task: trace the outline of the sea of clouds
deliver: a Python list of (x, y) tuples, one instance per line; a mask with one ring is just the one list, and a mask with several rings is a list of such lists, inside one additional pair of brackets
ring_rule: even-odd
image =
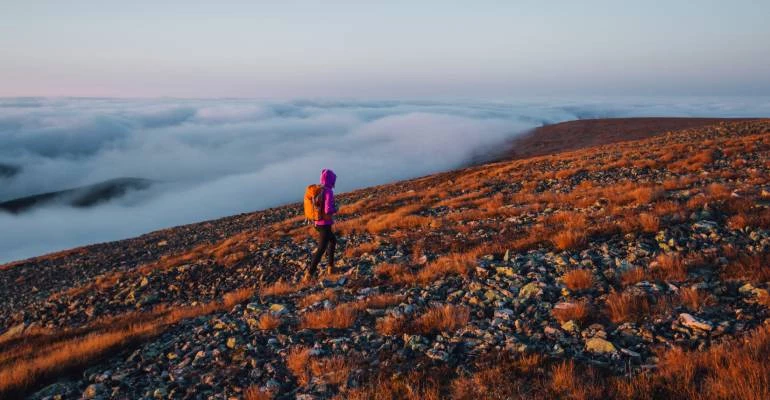
[(18, 166), (21, 172), (12, 177), (0, 177), (0, 201), (91, 184), (119, 177), (136, 177), (158, 181), (149, 190), (139, 191), (95, 207), (79, 209), (56, 204), (15, 215), (0, 212), (0, 263), (85, 244), (126, 238), (164, 227), (194, 222), (301, 200), (305, 185), (316, 182), (321, 168), (333, 168), (338, 175), (338, 192), (464, 166), (471, 159), (498, 149), (507, 140), (540, 125), (575, 119), (632, 116), (676, 116), (749, 117), (770, 115), (770, 98), (749, 97), (745, 98), (660, 98), (568, 100), (547, 99), (499, 101), (268, 101), (233, 99), (150, 99), (0, 98), (0, 164)]

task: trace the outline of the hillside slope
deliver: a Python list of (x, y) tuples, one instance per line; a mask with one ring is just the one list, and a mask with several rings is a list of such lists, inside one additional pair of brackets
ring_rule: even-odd
[(230, 398), (492, 398), (595, 397), (766, 398), (770, 395), (770, 298), (768, 294), (770, 275), (770, 120), (725, 122), (672, 132), (651, 138), (526, 159), (500, 162), (352, 192), (340, 196), (341, 222), (337, 224), (342, 254), (337, 273), (305, 284), (290, 283), (315, 246), (297, 204), (156, 232), (134, 239), (85, 247), (0, 267), (0, 376), (0, 393), (9, 396), (77, 398), (81, 397)]
[(716, 124), (720, 122), (744, 121), (749, 119), (723, 118), (645, 117), (629, 117), (624, 118), (582, 119), (547, 125), (537, 128), (526, 134), (511, 140), (507, 149), (501, 157), (511, 159), (520, 159), (557, 153), (625, 141), (645, 139), (663, 134), (670, 131), (676, 130), (697, 128)]

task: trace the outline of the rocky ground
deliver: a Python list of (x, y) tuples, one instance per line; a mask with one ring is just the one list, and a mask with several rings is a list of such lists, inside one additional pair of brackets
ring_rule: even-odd
[[(296, 204), (147, 234), (135, 239), (91, 246), (0, 267), (0, 385), (19, 360), (39, 359), (46, 345), (55, 353), (65, 341), (115, 332), (108, 326), (170, 310), (216, 303), (228, 305), (191, 314), (114, 346), (101, 348), (50, 373), (35, 372), (23, 385), (8, 385), (5, 394), (40, 399), (65, 398), (369, 398), (381, 375), (409, 376), (416, 370), (441, 376), (435, 390), (442, 397), (463, 398), (456, 382), (478, 375), (490, 357), (538, 355), (544, 365), (570, 360), (613, 377), (644, 376), (659, 369), (666, 350), (699, 352), (770, 326), (770, 230), (770, 120), (726, 122), (668, 133), (659, 137), (522, 160), (499, 162), (340, 195), (339, 250), (343, 255), (332, 273), (303, 283), (296, 281), (315, 244)], [(382, 398), (430, 398), (415, 388), (414, 393), (380, 393)], [(770, 383), (770, 377), (759, 371), (760, 385)], [(567, 398), (581, 396), (559, 391), (550, 394)]]

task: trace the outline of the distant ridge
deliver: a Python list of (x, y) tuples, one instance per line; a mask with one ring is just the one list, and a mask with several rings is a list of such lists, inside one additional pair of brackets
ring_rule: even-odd
[(6, 201), (0, 203), (0, 210), (16, 214), (24, 212), (36, 207), (55, 202), (59, 202), (74, 207), (88, 207), (120, 197), (130, 190), (143, 190), (152, 185), (153, 181), (141, 178), (123, 177), (113, 179), (90, 185), (73, 188), (64, 190), (33, 195)]
[(671, 131), (703, 127), (721, 122), (754, 120), (759, 118), (701, 118), (679, 117), (636, 117), (626, 118), (583, 119), (542, 126), (533, 130), (526, 134), (511, 140), (505, 151), (498, 159), (520, 159), (557, 153), (624, 141), (637, 140), (653, 137)]
[(0, 163), (0, 178), (7, 178), (12, 177), (18, 174), (21, 170), (21, 168), (17, 166), (13, 165)]

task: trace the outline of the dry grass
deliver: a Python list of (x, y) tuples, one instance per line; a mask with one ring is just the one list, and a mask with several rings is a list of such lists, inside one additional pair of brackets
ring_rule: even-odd
[(375, 381), (366, 386), (354, 389), (342, 394), (335, 399), (339, 400), (441, 400), (445, 399), (440, 390), (440, 386), (435, 377), (426, 375), (418, 372), (413, 372), (402, 376), (380, 375)]
[(401, 316), (387, 315), (387, 316), (377, 319), (376, 324), (376, 331), (382, 335), (398, 335), (402, 333), (407, 331), (408, 323), (407, 319)]
[(307, 287), (310, 284), (303, 282), (293, 283), (280, 280), (274, 283), (260, 288), (259, 292), (261, 296), (282, 296), (294, 293)]
[(567, 303), (558, 303), (552, 310), (552, 315), (558, 322), (563, 323), (572, 320), (578, 322), (583, 322), (588, 318), (590, 311), (589, 304), (585, 301), (577, 301), (579, 302)]
[(326, 309), (305, 313), (302, 317), (300, 323), (300, 328), (305, 329), (325, 329), (329, 328), (340, 329), (346, 329), (351, 327), (355, 322), (358, 312), (357, 306), (353, 304), (343, 303), (331, 309)]
[(257, 386), (249, 386), (244, 392), (244, 400), (272, 400), (274, 397), (273, 393), (261, 389)]
[(575, 366), (574, 361), (570, 360), (561, 362), (552, 368), (550, 387), (553, 393), (561, 397), (573, 399), (597, 399), (602, 397), (604, 390), (601, 384), (597, 379), (593, 369), (584, 369), (579, 374)]
[(654, 278), (658, 280), (665, 280), (678, 281), (686, 279), (687, 277), (688, 268), (683, 257), (675, 253), (674, 254), (666, 253), (659, 255), (651, 265), (651, 272)]
[(233, 305), (243, 301), (253, 295), (254, 289), (246, 288), (226, 293), (222, 300), (193, 306), (177, 307), (158, 305), (149, 312), (133, 313), (112, 317), (103, 321), (97, 320), (86, 326), (70, 331), (56, 331), (30, 338), (22, 345), (14, 347), (11, 352), (3, 354), (4, 364), (0, 364), (0, 397), (20, 393), (38, 382), (87, 364), (109, 353), (132, 343), (158, 335), (171, 325), (185, 319), (208, 314), (216, 311), (232, 309)]
[(757, 400), (770, 398), (770, 365), (767, 361), (767, 354), (770, 354), (770, 329), (760, 328), (742, 341), (733, 341), (713, 346), (709, 350), (688, 352), (675, 348), (663, 354), (659, 364), (659, 371), (644, 385), (637, 385), (638, 394), (646, 394), (659, 393), (662, 397), (674, 396), (687, 399), (732, 399)]
[(691, 311), (698, 311), (702, 306), (710, 304), (711, 300), (707, 294), (700, 291), (696, 289), (684, 287), (679, 289), (679, 294), (678, 298), (680, 303), (681, 304)]
[(725, 199), (729, 197), (732, 193), (728, 187), (722, 184), (716, 183), (711, 183), (706, 189), (707, 193), (714, 199)]
[(645, 296), (640, 296), (634, 295), (628, 292), (612, 292), (607, 297), (606, 302), (607, 312), (610, 319), (613, 323), (634, 322), (641, 321), (644, 317), (650, 315), (650, 306), (649, 302)]
[(309, 365), (309, 369), (312, 376), (322, 378), (325, 383), (335, 385), (339, 385), (347, 383), (348, 377), (351, 371), (351, 367), (350, 360), (342, 356), (336, 355), (331, 357), (319, 358), (312, 358)]
[(731, 229), (736, 230), (740, 230), (745, 228), (750, 225), (750, 219), (746, 215), (742, 214), (738, 214), (732, 216), (728, 218), (727, 222), (727, 226)]
[(634, 267), (622, 272), (620, 279), (621, 283), (625, 286), (632, 285), (637, 283), (648, 279), (646, 273), (644, 269), (640, 267)]
[(727, 278), (747, 280), (755, 284), (759, 284), (770, 280), (770, 251), (765, 253), (753, 254), (749, 255), (745, 254), (741, 254), (722, 270), (722, 276)]
[(553, 236), (551, 240), (553, 244), (557, 249), (562, 250), (574, 250), (583, 247), (587, 242), (587, 237), (585, 231), (574, 231), (566, 230), (558, 233)]
[(456, 275), (467, 276), (475, 269), (475, 258), (473, 253), (468, 253), (462, 254), (452, 253), (435, 260), (416, 272), (412, 272), (408, 267), (400, 265), (384, 263), (375, 267), (374, 274), (383, 279), (387, 279), (396, 284), (408, 285), (421, 284), (426, 284), (448, 275)]
[(424, 313), (415, 319), (411, 320), (404, 316), (398, 316), (390, 315), (380, 318), (376, 322), (376, 330), (383, 335), (398, 335), (404, 333), (420, 334), (425, 335), (432, 334), (438, 332), (452, 332), (468, 324), (470, 316), (470, 311), (465, 307), (447, 304), (439, 306), (432, 306)]
[(492, 360), (470, 376), (462, 376), (454, 379), (450, 384), (452, 399), (461, 400), (493, 399), (497, 400), (510, 399), (527, 399), (550, 398), (544, 378), (541, 374), (546, 361), (539, 354), (526, 354), (521, 356), (514, 357), (506, 355), (501, 360)]
[(447, 304), (440, 306), (434, 306), (430, 308), (413, 322), (412, 329), (416, 332), (422, 334), (428, 334), (436, 332), (452, 332), (464, 326), (468, 323), (470, 315), (470, 311), (464, 307)]
[(344, 254), (346, 258), (359, 257), (364, 254), (368, 253), (372, 253), (374, 250), (378, 249), (381, 243), (377, 241), (369, 242), (362, 243), (355, 247), (350, 247), (345, 250)]
[(630, 200), (634, 201), (636, 205), (645, 205), (653, 203), (664, 195), (665, 190), (659, 187), (642, 187), (633, 190), (629, 192), (627, 196)]
[(377, 276), (382, 279), (387, 279), (392, 280), (395, 282), (399, 282), (402, 275), (409, 274), (408, 267), (403, 265), (388, 263), (377, 264), (373, 269), (373, 273)]
[(650, 214), (646, 213), (642, 213), (639, 217), (639, 221), (643, 231), (650, 233), (654, 233), (658, 231), (660, 226), (660, 220), (657, 216)]
[(282, 321), (280, 317), (274, 315), (269, 313), (266, 313), (261, 315), (257, 322), (257, 325), (260, 330), (270, 330), (278, 328), (281, 325)]
[(319, 302), (327, 300), (334, 303), (337, 299), (337, 294), (335, 290), (330, 288), (323, 290), (324, 291), (309, 294), (302, 298), (298, 300), (296, 304), (300, 308), (305, 308)]
[(287, 369), (292, 372), (299, 385), (304, 385), (308, 383), (310, 379), (310, 374), (308, 368), (308, 361), (309, 363), (311, 349), (309, 347), (297, 346), (291, 349), (286, 356), (286, 360), (285, 361)]
[(573, 291), (578, 291), (590, 289), (594, 283), (593, 275), (591, 270), (585, 269), (576, 269), (568, 272), (564, 274), (562, 278), (567, 288)]
[(380, 376), (364, 386), (342, 394), (337, 398), (366, 399), (437, 399), (450, 398), (458, 400), (495, 399), (576, 399), (585, 400), (601, 398), (636, 399), (689, 399), (696, 400), (719, 399), (757, 400), (770, 398), (770, 364), (766, 361), (770, 350), (770, 328), (762, 327), (742, 340), (734, 340), (714, 345), (705, 351), (686, 351), (676, 348), (661, 352), (658, 368), (650, 372), (640, 372), (630, 377), (606, 375), (590, 366), (569, 360), (554, 363), (537, 355), (507, 356), (493, 359), (479, 366), (474, 374), (453, 377), (451, 372), (435, 368), (415, 372), (399, 377)]
[(340, 385), (346, 383), (349, 375), (354, 364), (351, 357), (346, 358), (342, 356), (338, 355), (326, 357), (315, 357), (311, 356), (311, 348), (304, 346), (296, 346), (291, 349), (286, 356), (285, 362), (287, 368), (294, 376), (300, 386), (308, 385), (313, 377), (322, 379), (324, 383), (336, 385)]

